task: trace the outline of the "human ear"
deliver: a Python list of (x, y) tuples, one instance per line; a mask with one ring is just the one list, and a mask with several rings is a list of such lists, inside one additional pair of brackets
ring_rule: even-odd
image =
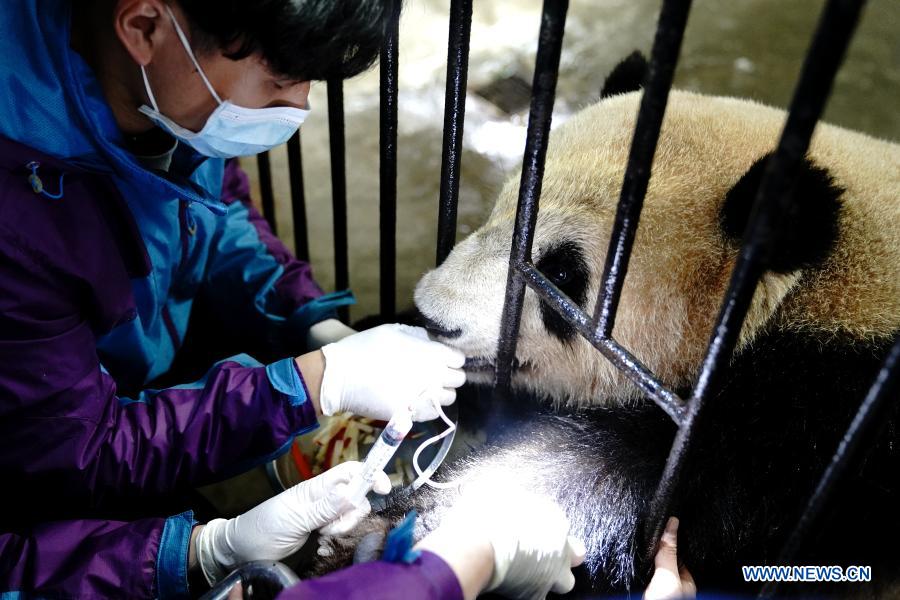
[(161, 26), (166, 16), (165, 3), (161, 0), (118, 0), (113, 11), (113, 25), (116, 35), (127, 52), (138, 65), (145, 66), (151, 63), (167, 32), (167, 28)]

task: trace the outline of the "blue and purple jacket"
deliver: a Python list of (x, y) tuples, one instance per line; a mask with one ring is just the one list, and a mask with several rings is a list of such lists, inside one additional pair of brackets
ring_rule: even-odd
[(406, 600), (411, 598), (417, 600), (463, 600), (463, 593), (459, 581), (450, 566), (438, 555), (425, 551), (411, 564), (375, 561), (358, 564), (316, 579), (306, 580), (284, 590), (277, 596), (277, 600)]
[[(69, 44), (71, 0), (16, 0), (0, 7), (0, 360), (0, 478), (6, 490), (0, 524), (0, 599), (10, 595), (68, 597), (162, 597), (187, 595), (186, 561), (193, 518), (191, 512), (136, 520), (108, 520), (116, 509), (222, 478), (269, 459), (288, 448), (294, 436), (316, 426), (315, 414), (291, 354), (309, 325), (332, 315), (335, 306), (353, 301), (349, 294), (323, 296), (307, 265), (291, 256), (249, 204), (246, 180), (236, 163), (204, 158), (180, 145), (168, 173), (148, 172), (123, 147), (123, 141), (94, 74)], [(198, 381), (153, 389), (150, 383), (169, 371), (185, 339), (191, 312), (204, 297), (204, 317), (242, 340), (244, 354), (218, 362)], [(283, 358), (263, 364), (250, 357), (279, 353)]]

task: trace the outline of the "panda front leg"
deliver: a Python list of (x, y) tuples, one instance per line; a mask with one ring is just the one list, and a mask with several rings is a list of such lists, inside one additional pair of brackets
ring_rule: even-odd
[[(440, 478), (450, 480), (462, 477), (471, 482), (501, 478), (525, 489), (547, 495), (563, 507), (571, 523), (573, 535), (585, 541), (588, 553), (579, 577), (579, 587), (583, 589), (621, 591), (643, 582), (647, 567), (639, 540), (642, 516), (659, 474), (674, 430), (664, 415), (658, 418), (656, 410), (620, 409), (613, 410), (598, 409), (565, 416), (544, 414), (516, 424), (495, 442), (441, 468)], [(325, 543), (328, 555), (317, 557), (306, 576), (320, 575), (350, 565), (357, 550), (362, 547), (365, 553), (379, 552), (385, 533), (414, 508), (419, 515), (415, 535), (417, 541), (435, 529), (459, 496), (456, 490), (422, 489), (410, 496), (395, 492), (388, 499), (386, 508), (372, 514), (346, 535), (328, 539)], [(514, 505), (517, 497), (511, 494), (500, 501)], [(496, 506), (497, 496), (484, 499), (484, 504)], [(474, 484), (465, 489), (488, 489)]]
[(308, 568), (299, 573), (302, 578), (320, 576), (351, 565), (355, 562), (364, 562), (377, 559), (381, 555), (387, 533), (402, 521), (410, 510), (415, 510), (419, 517), (416, 522), (415, 539), (418, 542), (439, 525), (441, 517), (458, 497), (458, 492), (454, 490), (421, 489), (412, 494), (402, 491), (393, 491), (385, 500), (385, 507), (369, 515), (350, 531), (339, 535), (329, 536), (321, 536), (318, 541), (319, 549), (315, 558)]

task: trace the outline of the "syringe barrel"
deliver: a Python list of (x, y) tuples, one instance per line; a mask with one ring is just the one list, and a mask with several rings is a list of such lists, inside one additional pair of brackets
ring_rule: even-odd
[(408, 412), (396, 415), (390, 420), (368, 453), (361, 474), (350, 482), (350, 493), (349, 498), (354, 505), (360, 504), (365, 497), (373, 482), (377, 472), (383, 470), (400, 445), (400, 444), (412, 427), (412, 422)]

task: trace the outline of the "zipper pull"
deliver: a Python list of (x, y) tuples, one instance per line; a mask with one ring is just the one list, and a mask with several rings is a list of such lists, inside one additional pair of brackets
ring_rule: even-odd
[(63, 196), (63, 185), (65, 173), (61, 173), (59, 181), (59, 190), (57, 194), (51, 194), (44, 189), (44, 185), (41, 179), (38, 175), (38, 170), (40, 166), (40, 163), (36, 161), (31, 161), (25, 166), (32, 172), (28, 177), (28, 181), (34, 193), (53, 199), (61, 199)]
[(187, 229), (188, 234), (192, 236), (196, 235), (197, 227), (197, 223), (192, 211), (192, 202), (187, 202), (185, 209), (185, 218)]

